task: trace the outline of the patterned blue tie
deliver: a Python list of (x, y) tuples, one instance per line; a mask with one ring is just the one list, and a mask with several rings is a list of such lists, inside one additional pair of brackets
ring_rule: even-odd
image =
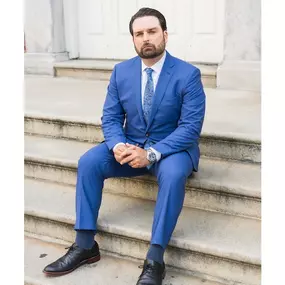
[(148, 123), (149, 118), (151, 111), (152, 104), (152, 100), (154, 93), (154, 85), (153, 81), (152, 76), (153, 69), (149, 68), (146, 68), (145, 70), (147, 74), (147, 82), (145, 88), (143, 104), (143, 110), (146, 123)]

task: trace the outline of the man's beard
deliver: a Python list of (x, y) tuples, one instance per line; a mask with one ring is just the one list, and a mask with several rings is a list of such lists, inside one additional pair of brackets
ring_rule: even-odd
[[(166, 43), (164, 37), (162, 41), (156, 48), (154, 44), (147, 44), (143, 45), (140, 51), (135, 47), (135, 49), (137, 53), (141, 58), (146, 59), (150, 59), (155, 58), (161, 55), (165, 50)], [(149, 47), (148, 49), (145, 47)]]

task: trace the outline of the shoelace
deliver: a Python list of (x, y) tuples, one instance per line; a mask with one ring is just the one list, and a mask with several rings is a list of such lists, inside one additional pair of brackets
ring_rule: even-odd
[(75, 244), (74, 243), (70, 246), (65, 248), (66, 249), (74, 249), (75, 248)]
[(146, 267), (145, 272), (147, 273), (151, 273), (149, 274), (153, 273), (156, 273), (157, 271), (157, 269), (150, 264), (147, 264)]

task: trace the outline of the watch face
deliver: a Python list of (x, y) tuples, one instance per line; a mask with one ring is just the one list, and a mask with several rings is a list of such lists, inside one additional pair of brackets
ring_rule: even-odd
[(149, 152), (148, 159), (150, 162), (155, 162), (156, 160), (156, 156), (154, 152)]

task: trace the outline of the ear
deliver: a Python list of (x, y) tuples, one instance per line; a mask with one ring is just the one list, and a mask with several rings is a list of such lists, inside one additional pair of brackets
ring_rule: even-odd
[(168, 34), (167, 30), (163, 32), (164, 34), (165, 41), (167, 44), (168, 38)]

